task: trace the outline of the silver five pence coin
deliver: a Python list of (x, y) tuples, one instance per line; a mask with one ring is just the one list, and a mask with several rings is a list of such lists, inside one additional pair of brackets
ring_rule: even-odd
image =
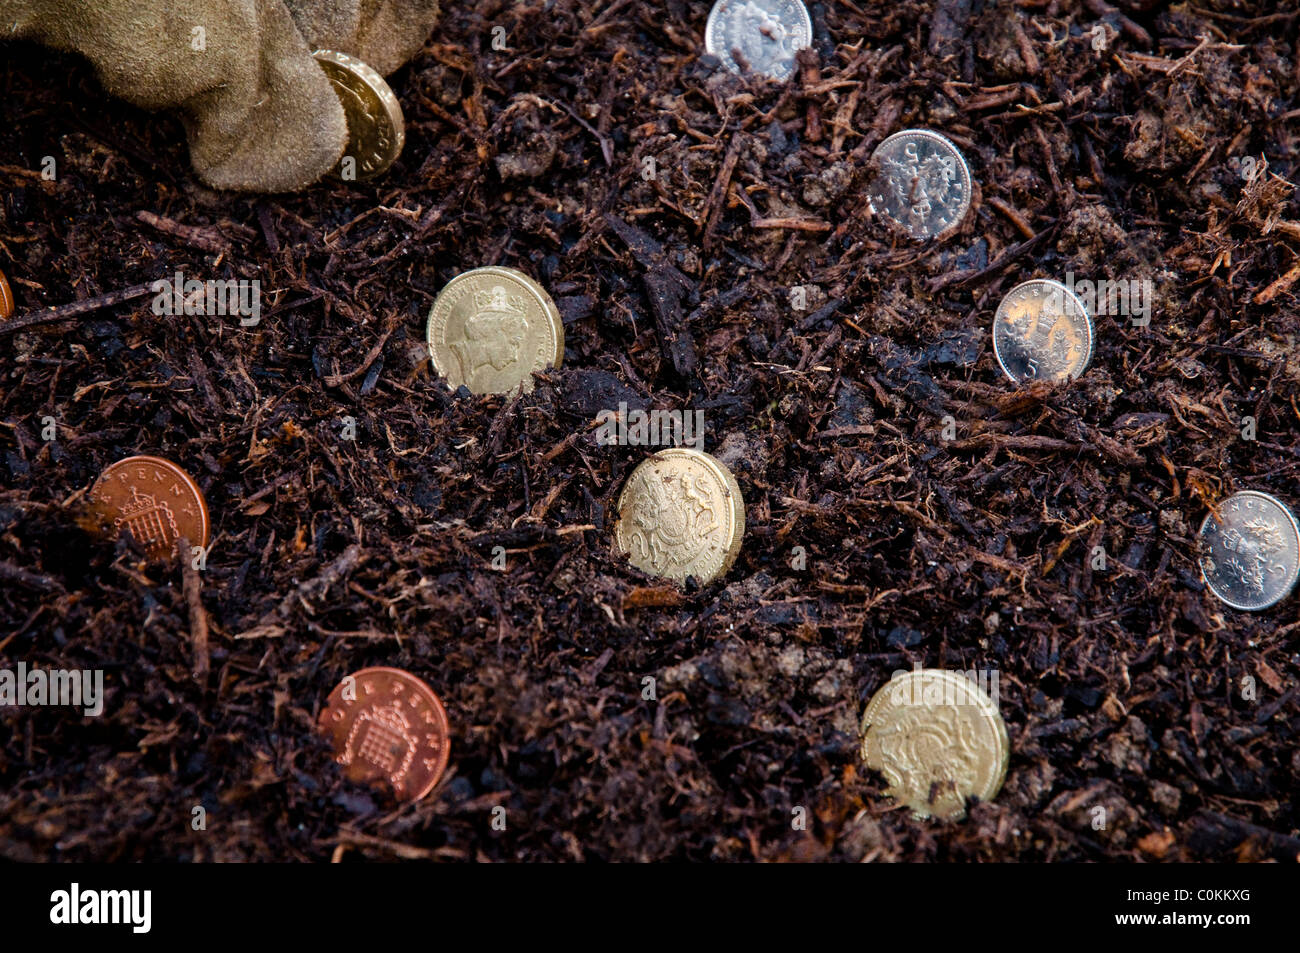
[(1300, 573), (1300, 529), (1290, 509), (1271, 495), (1256, 491), (1241, 491), (1227, 498), (1203, 521), (1199, 534), (1203, 547), (1200, 566), (1206, 584), (1215, 596), (1233, 608), (1253, 611), (1265, 609), (1285, 598), (1295, 584)]
[(1094, 324), (1081, 300), (1065, 285), (1049, 279), (1035, 279), (1016, 286), (1004, 296), (994, 317), (993, 340), (995, 356), (1004, 373), (1016, 383), (1030, 380), (1063, 381), (1081, 376), (1090, 363), (1094, 347)]
[(707, 52), (719, 58), (727, 69), (734, 73), (757, 72), (779, 81), (787, 80), (795, 72), (797, 51), (810, 46), (812, 41), (812, 23), (807, 9), (801, 0), (717, 0), (708, 17), (705, 32), (705, 47)]
[(969, 210), (972, 190), (969, 168), (961, 152), (945, 137), (929, 130), (909, 129), (890, 135), (874, 151), (872, 160), (877, 172), (870, 186), (869, 198), (872, 212), (892, 222), (916, 241), (944, 237), (957, 229)]

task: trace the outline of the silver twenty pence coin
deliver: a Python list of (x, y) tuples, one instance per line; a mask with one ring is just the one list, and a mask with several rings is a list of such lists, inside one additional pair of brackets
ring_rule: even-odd
[(1271, 495), (1256, 491), (1241, 491), (1227, 498), (1203, 522), (1199, 532), (1203, 547), (1200, 566), (1206, 584), (1215, 596), (1233, 608), (1252, 611), (1266, 609), (1283, 599), (1294, 586), (1300, 573), (1300, 529), (1291, 510)]
[(776, 80), (787, 80), (795, 70), (797, 52), (812, 45), (812, 23), (807, 9), (801, 0), (717, 0), (708, 17), (705, 32), (705, 47), (707, 52), (719, 58), (728, 70), (736, 73), (757, 72)]
[(921, 240), (946, 236), (958, 228), (969, 210), (971, 195), (971, 178), (967, 163), (955, 145), (942, 135), (928, 130), (913, 129), (899, 132), (888, 137), (874, 150), (872, 162), (878, 171), (871, 184), (869, 196), (872, 212), (893, 222), (914, 239)]
[(1016, 383), (1037, 379), (1058, 382), (1081, 376), (1090, 363), (1094, 347), (1094, 324), (1081, 300), (1063, 284), (1049, 279), (1035, 279), (1016, 286), (1004, 296), (994, 317), (993, 338), (994, 352), (1000, 367)]

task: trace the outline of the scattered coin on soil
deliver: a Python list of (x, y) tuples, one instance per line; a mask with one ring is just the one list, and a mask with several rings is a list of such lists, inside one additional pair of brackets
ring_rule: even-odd
[(331, 693), (319, 717), (319, 727), (331, 740), (336, 757), (349, 780), (387, 790), (399, 801), (416, 801), (434, 789), (447, 767), (450, 751), (450, 728), (446, 712), (439, 698), (426, 683), (400, 668), (369, 667), (347, 676)]
[(959, 228), (970, 207), (972, 189), (969, 168), (961, 152), (945, 137), (930, 130), (910, 129), (893, 134), (880, 143), (873, 153), (872, 164), (876, 171), (870, 186), (869, 195), (872, 213), (883, 216), (916, 240), (945, 237)]
[(1300, 576), (1300, 533), (1295, 516), (1287, 506), (1269, 494), (1256, 491), (1241, 491), (1225, 499), (1205, 518), (1199, 531), (1203, 549), (1200, 566), (1206, 584), (1215, 596), (1232, 608), (1255, 611), (1271, 607), (1287, 596)]
[(434, 366), (453, 391), (464, 384), (474, 394), (508, 394), (522, 387), (526, 393), (533, 389), (532, 373), (561, 364), (564, 348), (564, 329), (558, 310), (547, 292), (529, 277), (511, 268), (492, 266), (467, 271), (453, 278), (436, 297), (427, 322), (427, 343)]
[(719, 58), (728, 70), (735, 73), (756, 72), (777, 80), (786, 80), (795, 73), (797, 52), (810, 46), (812, 41), (812, 24), (807, 8), (800, 0), (719, 0), (710, 11), (705, 30), (705, 47), (707, 52)]
[(174, 553), (177, 540), (184, 536), (192, 546), (207, 547), (209, 539), (209, 515), (201, 489), (186, 472), (170, 461), (152, 456), (133, 456), (112, 464), (104, 470), (88, 494), (91, 523), (95, 530), (108, 538), (115, 538), (123, 530), (127, 530), (152, 558), (166, 558)]
[(711, 455), (688, 448), (673, 448), (657, 452), (638, 465), (628, 479), (618, 501), (618, 520), (614, 528), (615, 550), (628, 556), (631, 564), (647, 573), (683, 584), (689, 576), (703, 585), (726, 574), (739, 553), (745, 526), (744, 503), (737, 483), (728, 469)]
[(917, 670), (894, 677), (873, 696), (863, 715), (861, 755), (867, 766), (883, 775), (888, 783), (887, 794), (911, 808), (916, 815), (952, 819), (963, 817), (969, 797), (991, 800), (1001, 788), (1008, 765), (1010, 746), (1006, 727), (993, 699), (963, 673), (935, 669)]
[(3, 272), (0, 272), (0, 320), (7, 320), (13, 313), (15, 306), (13, 295), (11, 289)]
[(1094, 325), (1085, 307), (1077, 296), (1063, 284), (1049, 279), (1035, 279), (1016, 286), (1004, 296), (995, 314), (993, 330), (993, 343), (996, 359), (1006, 375), (1017, 383), (1032, 380), (1060, 382), (1081, 376), (1090, 363), (1094, 347)]

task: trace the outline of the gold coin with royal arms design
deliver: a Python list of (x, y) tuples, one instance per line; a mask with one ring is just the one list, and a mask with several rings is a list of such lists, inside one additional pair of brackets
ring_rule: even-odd
[(515, 269), (490, 265), (462, 273), (445, 285), (432, 306), (427, 325), (427, 342), (434, 367), (452, 390), (465, 386), (474, 394), (509, 394), (522, 387), (526, 393), (533, 389), (532, 373), (561, 365), (564, 347), (564, 331), (559, 312), (549, 295), (536, 282)]
[(735, 561), (740, 549), (745, 525), (744, 504), (739, 488), (731, 472), (711, 455), (688, 448), (670, 448), (654, 454), (637, 466), (625, 485), (618, 502), (619, 517), (614, 529), (615, 550), (628, 556), (631, 564), (647, 573), (683, 584), (690, 576), (703, 585), (724, 575)]
[(402, 152), (405, 138), (403, 113), (396, 97), (381, 75), (362, 61), (341, 52), (326, 49), (314, 51), (313, 55), (329, 79), (344, 108), (350, 138), (334, 174), (345, 180), (366, 180), (384, 173)]
[(209, 515), (201, 490), (189, 475), (174, 463), (161, 458), (149, 456), (133, 456), (112, 464), (104, 470), (88, 494), (91, 528), (105, 537), (114, 538), (124, 530), (129, 532), (151, 558), (162, 559), (173, 555), (178, 540), (184, 536), (192, 546), (207, 547), (210, 533)]
[(917, 670), (896, 675), (873, 696), (863, 715), (861, 756), (869, 767), (883, 775), (889, 784), (886, 793), (911, 808), (917, 816), (953, 819), (964, 816), (969, 797), (991, 800), (1001, 788), (1007, 770), (1010, 748), (1006, 727), (992, 698), (963, 673), (935, 669)]

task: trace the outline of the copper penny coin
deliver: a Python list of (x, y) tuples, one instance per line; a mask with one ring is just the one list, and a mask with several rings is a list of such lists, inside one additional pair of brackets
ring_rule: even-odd
[(414, 801), (423, 798), (436, 786), (447, 766), (450, 749), (450, 727), (444, 706), (427, 684), (404, 670), (388, 667), (370, 667), (349, 675), (332, 691), (319, 718), (319, 727), (332, 741), (337, 760), (349, 780), (389, 790), (400, 801)]
[(152, 456), (132, 456), (112, 464), (103, 471), (89, 493), (90, 506), (95, 527), (105, 535), (115, 537), (123, 530), (127, 530), (152, 558), (166, 558), (174, 553), (177, 540), (184, 536), (192, 545), (208, 546), (210, 526), (208, 511), (200, 488), (186, 472), (170, 461)]
[(15, 305), (12, 292), (6, 278), (2, 272), (0, 272), (0, 320), (7, 320), (13, 313)]

